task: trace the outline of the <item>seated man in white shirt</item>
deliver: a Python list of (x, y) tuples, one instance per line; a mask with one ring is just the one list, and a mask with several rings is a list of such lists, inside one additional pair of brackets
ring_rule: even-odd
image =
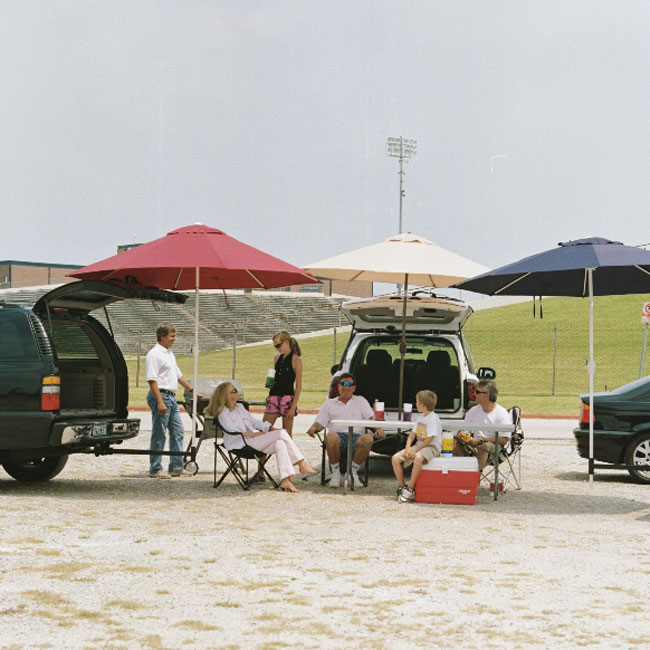
[[(327, 400), (320, 409), (315, 421), (307, 432), (313, 438), (317, 432), (327, 429), (331, 420), (369, 420), (374, 419), (374, 412), (364, 397), (353, 395), (356, 388), (356, 381), (353, 375), (349, 373), (343, 373), (339, 378), (339, 396)], [(326, 446), (327, 454), (332, 470), (332, 474), (329, 481), (329, 486), (335, 488), (340, 486), (341, 480), (341, 472), (339, 464), (342, 449), (347, 449), (348, 427), (343, 427), (338, 430), (329, 430), (326, 436)], [(353, 437), (353, 445), (355, 449), (352, 460), (352, 472), (354, 488), (364, 487), (358, 475), (358, 470), (370, 453), (373, 438), (372, 434), (366, 433), (364, 427), (355, 427)], [(385, 434), (380, 428), (375, 428), (376, 438), (383, 438)]]
[[(472, 423), (497, 425), (502, 424), (511, 425), (512, 423), (509, 412), (497, 403), (498, 389), (496, 383), (492, 380), (483, 380), (478, 383), (476, 394), (476, 405), (467, 412), (465, 420)], [(473, 431), (470, 435), (459, 432), (454, 443), (454, 456), (465, 456), (471, 453), (476, 455), (479, 465), (479, 470), (483, 469), (487, 463), (490, 456), (495, 449), (496, 432)], [(499, 446), (506, 446), (511, 436), (511, 432), (503, 431), (498, 434)]]

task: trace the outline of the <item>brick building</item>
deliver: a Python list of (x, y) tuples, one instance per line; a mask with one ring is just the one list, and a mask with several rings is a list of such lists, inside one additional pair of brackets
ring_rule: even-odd
[(77, 265), (53, 264), (12, 260), (0, 260), (0, 288), (15, 288), (55, 284), (70, 282), (73, 278), (67, 278), (66, 274), (81, 267)]
[[(82, 267), (78, 265), (56, 264), (11, 260), (0, 260), (0, 288), (15, 288), (58, 284), (73, 281), (65, 274)], [(372, 282), (348, 282), (323, 279), (321, 284), (286, 287), (285, 290), (293, 292), (323, 292), (327, 297), (333, 294), (362, 297), (372, 297), (373, 287)], [(140, 244), (118, 245), (118, 253), (139, 245)]]

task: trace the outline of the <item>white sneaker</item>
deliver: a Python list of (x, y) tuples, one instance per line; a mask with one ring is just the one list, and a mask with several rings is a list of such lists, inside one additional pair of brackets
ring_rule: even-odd
[(339, 469), (333, 471), (331, 475), (328, 483), (330, 488), (336, 488), (340, 487), (342, 477)]
[(361, 488), (365, 487), (364, 484), (358, 475), (358, 473), (352, 470), (353, 485), (355, 489)]
[(399, 500), (401, 503), (405, 503), (410, 502), (414, 500), (414, 491), (409, 490), (407, 487), (404, 487), (401, 492), (399, 496)]
[(180, 470), (176, 470), (169, 472), (169, 477), (192, 477), (195, 475), (194, 474), (184, 469), (178, 469)]

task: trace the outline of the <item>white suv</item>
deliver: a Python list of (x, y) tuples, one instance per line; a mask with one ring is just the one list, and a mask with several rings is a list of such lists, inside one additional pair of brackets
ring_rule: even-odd
[[(438, 403), (436, 410), (442, 417), (462, 419), (470, 406), (474, 403), (476, 387), (479, 378), (494, 378), (496, 374), (492, 368), (481, 368), (475, 372), (468, 346), (462, 335), (462, 327), (474, 310), (463, 302), (450, 298), (414, 295), (407, 298), (406, 315), (406, 345), (403, 388), (403, 402), (415, 403), (415, 395), (419, 390), (430, 389), (437, 393)], [(372, 405), (376, 400), (384, 402), (388, 417), (396, 417), (399, 391), (400, 345), (403, 309), (403, 296), (390, 296), (350, 301), (342, 304), (341, 309), (352, 324), (352, 330), (340, 362), (332, 367), (334, 389), (339, 374), (350, 371), (357, 380), (356, 394), (364, 396)]]

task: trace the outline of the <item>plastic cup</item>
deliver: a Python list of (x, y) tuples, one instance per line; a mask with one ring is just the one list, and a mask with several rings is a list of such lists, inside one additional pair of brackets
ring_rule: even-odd
[(377, 401), (374, 405), (375, 419), (383, 421), (385, 419), (384, 402), (381, 402)]
[(403, 420), (406, 421), (411, 421), (412, 415), (412, 404), (410, 403), (403, 403)]
[(269, 388), (273, 387), (275, 380), (275, 373), (276, 373), (275, 369), (269, 369), (267, 372), (266, 383), (266, 387)]

